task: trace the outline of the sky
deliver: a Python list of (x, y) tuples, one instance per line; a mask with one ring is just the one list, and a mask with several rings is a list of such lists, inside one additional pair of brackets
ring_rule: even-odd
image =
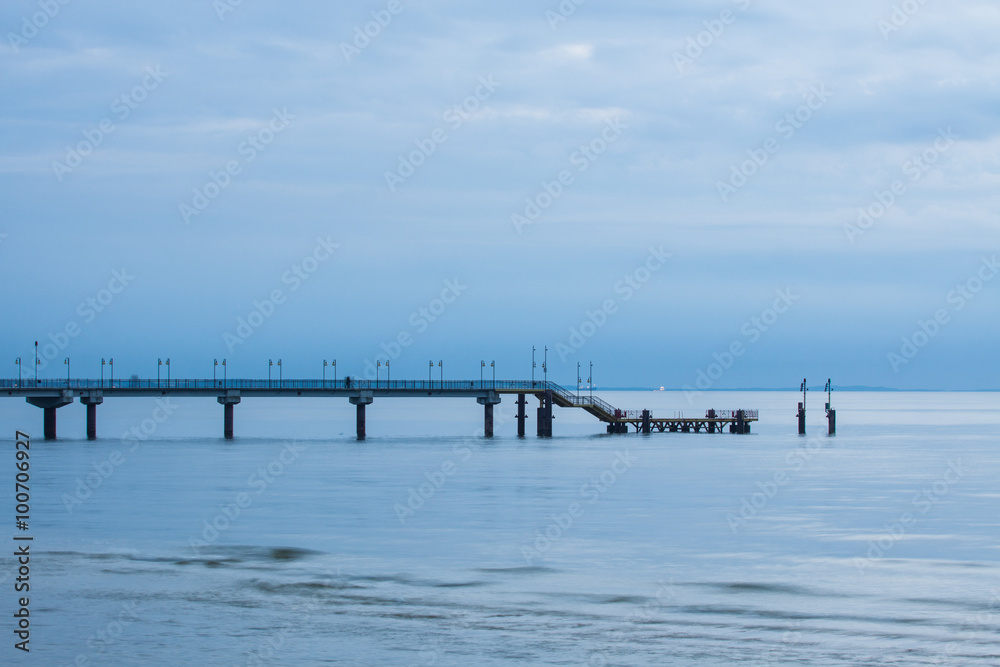
[(114, 376), (156, 377), (158, 359), (170, 359), (172, 378), (207, 378), (224, 358), (228, 377), (267, 377), (269, 360), (281, 360), (283, 378), (318, 378), (335, 358), (338, 376), (385, 377), (387, 359), (394, 379), (434, 377), (474, 379), (494, 361), (498, 379), (523, 379), (535, 373), (570, 387), (591, 373), (596, 386), (719, 389), (833, 384), (911, 389), (1000, 389), (1000, 365), (995, 350), (998, 297), (1000, 7), (991, 2), (922, 0), (819, 3), (756, 0), (685, 2), (571, 0), (539, 2), (181, 0), (165, 3), (10, 0), (0, 8), (0, 212), (1, 376), (30, 375), (38, 340), (40, 377), (76, 377), (99, 377), (102, 358), (114, 358)]

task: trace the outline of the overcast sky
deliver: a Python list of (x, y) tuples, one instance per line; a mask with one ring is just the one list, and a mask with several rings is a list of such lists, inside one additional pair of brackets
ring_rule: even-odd
[(230, 377), (266, 377), (268, 359), (283, 359), (283, 377), (320, 377), (323, 359), (338, 361), (338, 376), (374, 374), (374, 361), (390, 357), (393, 379), (426, 377), (429, 360), (444, 360), (444, 378), (478, 378), (481, 360), (496, 361), (498, 379), (530, 376), (532, 347), (548, 347), (549, 377), (571, 387), (592, 361), (596, 385), (722, 388), (797, 386), (799, 381), (908, 388), (1000, 388), (997, 338), (1000, 66), (1000, 9), (995, 2), (922, 0), (807, 3), (786, 0), (493, 2), (403, 1), (281, 3), (263, 0), (184, 0), (162, 3), (7, 0), (1, 10), (0, 277), (3, 281), (2, 376), (16, 376), (18, 355), (30, 374), (35, 339), (43, 352), (42, 377), (63, 377), (68, 355), (74, 376), (99, 376), (102, 358), (115, 357), (115, 376), (155, 377), (157, 358), (171, 358), (172, 377), (211, 377), (213, 360), (226, 358)]

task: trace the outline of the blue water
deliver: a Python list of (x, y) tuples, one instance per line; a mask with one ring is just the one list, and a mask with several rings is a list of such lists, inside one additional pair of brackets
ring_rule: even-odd
[[(820, 397), (810, 395), (809, 436), (795, 435), (796, 393), (705, 393), (693, 401), (672, 392), (600, 392), (614, 405), (668, 415), (743, 407), (761, 409), (751, 436), (692, 434), (605, 436), (602, 425), (582, 411), (557, 410), (552, 440), (516, 439), (511, 399), (497, 407), (497, 438), (480, 439), (482, 408), (470, 400), (378, 400), (368, 410), (368, 441), (353, 440), (354, 412), (346, 400), (246, 400), (236, 408), (236, 441), (222, 440), (222, 408), (206, 398), (171, 401), (172, 415), (156, 424), (152, 399), (111, 399), (99, 408), (99, 442), (84, 441), (84, 408), (79, 404), (59, 410), (60, 441), (32, 445), (31, 655), (13, 650), (14, 559), (0, 559), (1, 662), (22, 664), (415, 665), (1000, 665), (1000, 471), (998, 394), (835, 393), (840, 433), (826, 437)], [(10, 399), (0, 413), (6, 463), (0, 466), (5, 509), (13, 523), (13, 433), (16, 427), (40, 436), (41, 411)], [(118, 437), (144, 422), (153, 434), (143, 442)]]

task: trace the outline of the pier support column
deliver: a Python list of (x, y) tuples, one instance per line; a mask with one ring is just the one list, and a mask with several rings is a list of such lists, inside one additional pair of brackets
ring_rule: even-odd
[(745, 412), (742, 410), (737, 410), (736, 415), (736, 420), (735, 425), (737, 434), (745, 434), (749, 433), (750, 429), (749, 424), (745, 420)]
[(224, 439), (234, 439), (234, 406), (242, 401), (238, 391), (227, 391), (226, 396), (219, 396), (217, 399), (220, 404), (224, 406)]
[(806, 414), (804, 406), (802, 402), (798, 402), (798, 411), (797, 415), (798, 421), (798, 432), (801, 436), (806, 434)]
[(552, 437), (552, 422), (553, 418), (552, 403), (552, 391), (547, 389), (542, 396), (539, 396), (540, 406), (537, 410), (537, 437)]
[(828, 435), (836, 435), (836, 410), (832, 409), (827, 409), (828, 427)]
[(650, 425), (651, 414), (649, 410), (642, 410), (642, 419), (641, 432), (644, 434), (651, 434), (651, 423)]
[(500, 396), (491, 390), (487, 396), (477, 397), (477, 402), (484, 407), (484, 437), (488, 438), (492, 438), (494, 434), (494, 420), (493, 416), (494, 410), (494, 405), (501, 403)]
[(71, 392), (65, 391), (60, 396), (46, 397), (29, 397), (25, 400), (30, 404), (43, 409), (44, 438), (47, 440), (55, 440), (57, 437), (57, 427), (56, 410), (72, 403), (73, 401)]
[(81, 404), (85, 405), (87, 409), (86, 434), (88, 440), (96, 440), (96, 428), (97, 406), (103, 403), (103, 393), (98, 391), (80, 397)]
[(358, 396), (349, 398), (350, 403), (356, 406), (357, 410), (356, 427), (358, 440), (363, 442), (366, 438), (366, 406), (373, 403), (373, 395), (369, 392), (363, 392)]
[(526, 406), (527, 403), (525, 394), (518, 394), (517, 404), (518, 408), (517, 418), (518, 430), (518, 437), (525, 437)]

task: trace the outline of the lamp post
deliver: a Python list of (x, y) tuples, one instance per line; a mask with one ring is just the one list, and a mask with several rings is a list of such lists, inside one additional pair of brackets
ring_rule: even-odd
[(495, 390), (496, 386), (495, 375), (495, 361), (494, 359), (491, 363), (492, 375), (492, 379), (493, 389)]
[(282, 359), (279, 358), (277, 365), (279, 369), (279, 388), (283, 387), (282, 386), (283, 378), (282, 363)]
[(443, 391), (443, 360), (439, 360), (438, 365), (440, 373), (440, 374), (441, 387)]
[(22, 383), (22, 369), (21, 358), (17, 356), (15, 363), (18, 367), (18, 386), (20, 387)]
[(327, 361), (325, 358), (323, 361), (323, 366), (322, 385), (325, 389), (325, 374), (327, 365)]
[(428, 377), (429, 381), (429, 388), (432, 388), (432, 372), (434, 365), (433, 361), (431, 359), (429, 362), (429, 373)]
[(35, 341), (35, 384), (37, 387), (38, 381), (38, 377), (37, 377), (39, 361), (38, 360), (38, 341)]
[(273, 360), (269, 359), (268, 370), (268, 385), (269, 389), (272, 385), (271, 382), (271, 373), (273, 365)]
[(588, 384), (590, 393), (590, 397), (592, 401), (593, 395), (593, 386), (592, 377), (593, 363), (591, 360), (590, 365), (590, 374), (588, 378)]
[(547, 384), (547, 345), (544, 349), (543, 366), (543, 374), (544, 380)]
[(578, 366), (577, 381), (577, 397), (579, 398), (581, 386), (581, 382), (580, 369), (581, 365), (579, 361), (577, 365)]
[(377, 364), (376, 383), (376, 389), (380, 388), (379, 387), (379, 375), (381, 364), (381, 360), (377, 360)]
[(483, 376), (485, 365), (485, 361), (481, 359), (481, 381), (480, 388), (484, 387), (483, 386)]
[(159, 389), (160, 385), (160, 375), (162, 364), (162, 359), (158, 357), (157, 370), (157, 386)]
[(534, 377), (536, 365), (535, 358), (535, 353), (536, 349), (534, 345), (532, 348), (532, 357), (531, 372), (531, 376), (532, 386), (534, 386)]
[(104, 367), (106, 363), (104, 358), (102, 358), (101, 363), (101, 386), (103, 389), (103, 383)]
[(390, 388), (391, 384), (390, 360), (386, 360), (387, 376), (387, 388)]
[(70, 377), (70, 357), (65, 357), (64, 362), (67, 366), (67, 388), (69, 388), (71, 383)]
[(336, 385), (337, 381), (337, 360), (333, 358), (332, 362), (332, 366), (334, 371), (334, 385)]
[(108, 364), (109, 366), (110, 372), (109, 370), (110, 376), (110, 387), (108, 388), (113, 388), (113, 368), (114, 362), (113, 358), (109, 358)]
[(223, 358), (222, 364), (224, 371), (224, 387), (227, 383), (227, 359)]
[(168, 384), (168, 389), (170, 385), (170, 359), (168, 358), (165, 363), (165, 364), (167, 368)]
[(217, 368), (219, 364), (217, 357), (213, 362), (213, 385), (215, 385), (217, 381)]

